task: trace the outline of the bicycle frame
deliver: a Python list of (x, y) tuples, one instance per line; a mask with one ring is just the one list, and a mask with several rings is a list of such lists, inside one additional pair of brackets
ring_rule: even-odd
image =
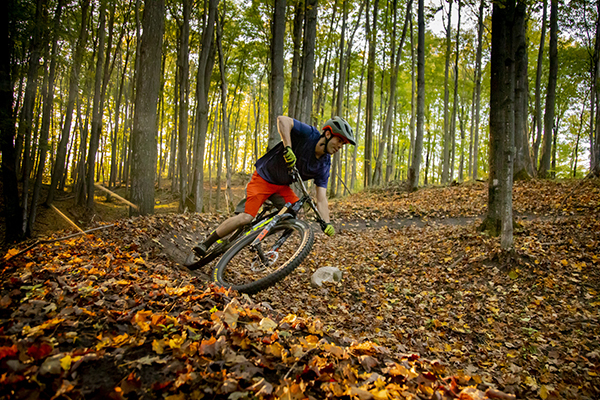
[[(322, 228), (326, 224), (317, 208), (315, 203), (305, 186), (301, 178), (297, 169), (293, 168), (290, 172), (291, 177), (299, 187), (302, 193), (302, 197), (293, 204), (289, 203), (286, 203), (279, 213), (272, 218), (257, 237), (251, 244), (251, 247), (256, 248), (262, 240), (279, 221), (295, 217), (298, 212), (305, 203), (308, 203), (317, 216), (317, 220)], [(263, 257), (262, 251), (257, 249), (262, 259)]]

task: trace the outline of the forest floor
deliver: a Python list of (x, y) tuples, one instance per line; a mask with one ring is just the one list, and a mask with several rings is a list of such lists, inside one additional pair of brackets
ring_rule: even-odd
[[(358, 399), (431, 398), (483, 399), (487, 398), (600, 399), (600, 181), (532, 181), (515, 183), (513, 200), (517, 222), (514, 253), (501, 252), (498, 239), (478, 232), (477, 227), (486, 211), (487, 184), (478, 182), (443, 188), (425, 188), (409, 194), (399, 184), (353, 195), (330, 203), (337, 234), (331, 239), (316, 231), (316, 242), (306, 261), (289, 278), (255, 296), (241, 295), (209, 285), (210, 266), (196, 274), (178, 264), (189, 247), (225, 217), (222, 213), (162, 213), (160, 205), (175, 203), (164, 196), (154, 216), (130, 218), (118, 214), (118, 221), (99, 213), (95, 225), (117, 225), (65, 240), (40, 243), (30, 241), (8, 250), (0, 266), (0, 397), (7, 398), (214, 398)], [(335, 266), (344, 272), (342, 282), (317, 288), (310, 286), (311, 273), (321, 266)], [(52, 232), (52, 238), (63, 238), (73, 231)], [(243, 194), (243, 184), (237, 186), (236, 193)], [(41, 238), (51, 237), (48, 229)]]

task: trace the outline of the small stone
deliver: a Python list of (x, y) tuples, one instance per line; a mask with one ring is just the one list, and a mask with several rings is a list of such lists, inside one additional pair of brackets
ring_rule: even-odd
[(316, 270), (313, 274), (311, 278), (311, 285), (315, 287), (321, 287), (323, 283), (327, 282), (336, 283), (340, 282), (342, 278), (342, 273), (337, 267), (322, 267)]

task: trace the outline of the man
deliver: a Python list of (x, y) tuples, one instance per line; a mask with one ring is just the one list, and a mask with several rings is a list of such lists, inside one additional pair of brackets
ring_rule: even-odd
[(330, 224), (328, 203), (326, 193), (332, 154), (336, 153), (344, 144), (356, 145), (353, 135), (353, 130), (346, 121), (337, 116), (327, 121), (323, 127), (321, 134), (313, 127), (286, 116), (279, 116), (276, 121), (282, 142), (275, 146), (256, 162), (256, 170), (246, 188), (246, 200), (243, 212), (228, 219), (219, 225), (204, 241), (193, 249), (197, 256), (204, 257), (212, 244), (253, 220), (265, 200), (275, 193), (282, 196), (286, 202), (293, 203), (299, 200), (290, 186), (292, 179), (287, 171), (296, 166), (303, 181), (313, 179), (316, 186), (316, 206), (326, 224), (323, 230), (326, 235), (333, 236), (335, 232), (334, 227)]

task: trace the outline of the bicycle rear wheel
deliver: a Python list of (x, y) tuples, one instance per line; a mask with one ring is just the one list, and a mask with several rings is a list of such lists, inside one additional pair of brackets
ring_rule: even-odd
[(237, 241), (220, 259), (213, 273), (213, 281), (225, 287), (230, 287), (244, 293), (256, 293), (273, 285), (291, 273), (308, 255), (314, 243), (314, 235), (309, 225), (305, 221), (290, 219), (281, 222), (274, 226), (266, 237), (265, 236), (255, 249), (251, 244), (260, 233), (260, 229), (255, 231)]

